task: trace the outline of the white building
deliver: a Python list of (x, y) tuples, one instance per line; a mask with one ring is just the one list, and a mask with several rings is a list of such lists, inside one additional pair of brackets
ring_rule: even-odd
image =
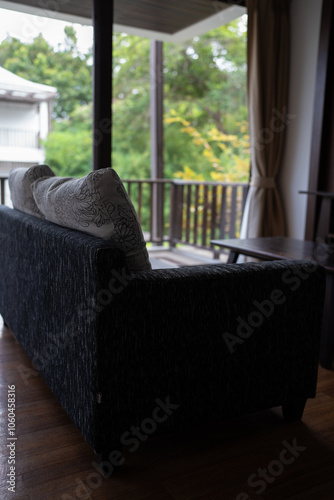
[(52, 103), (57, 94), (57, 89), (49, 86), (32, 82), (18, 76), (0, 67), (0, 176), (8, 174), (10, 170), (19, 166), (30, 166), (44, 162), (45, 156), (44, 150), (40, 141), (46, 138), (51, 127)]

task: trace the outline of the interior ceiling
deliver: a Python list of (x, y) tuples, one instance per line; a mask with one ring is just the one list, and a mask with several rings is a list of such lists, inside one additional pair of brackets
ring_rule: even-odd
[[(114, 23), (120, 25), (163, 33), (168, 35), (172, 35), (201, 21), (219, 13), (234, 4), (242, 6), (246, 3), (242, 0), (227, 0), (225, 3), (218, 0), (114, 0)], [(59, 12), (72, 16), (91, 19), (92, 15), (92, 0), (58, 0), (56, 4)], [(40, 0), (7, 0), (5, 4), (15, 4), (25, 6), (32, 8), (41, 9), (41, 5), (48, 3)]]

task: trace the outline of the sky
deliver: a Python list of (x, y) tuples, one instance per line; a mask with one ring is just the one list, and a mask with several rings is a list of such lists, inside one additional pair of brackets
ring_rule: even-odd
[[(71, 24), (69, 23), (48, 18), (44, 18), (3, 9), (0, 9), (0, 43), (9, 35), (19, 39), (23, 42), (27, 42), (32, 41), (40, 32), (53, 47), (57, 48), (58, 44), (62, 44), (64, 37), (64, 27)], [(83, 26), (78, 24), (74, 24), (78, 39), (78, 47), (80, 51), (85, 52), (92, 46), (93, 40), (93, 28), (90, 26)]]

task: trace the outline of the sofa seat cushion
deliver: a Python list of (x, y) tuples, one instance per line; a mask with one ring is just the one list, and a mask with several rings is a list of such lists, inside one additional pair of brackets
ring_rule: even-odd
[(36, 165), (29, 168), (21, 167), (12, 170), (9, 175), (9, 185), (12, 203), (14, 208), (28, 214), (36, 216), (43, 219), (45, 218), (43, 214), (37, 206), (33, 196), (31, 185), (36, 180), (42, 178), (56, 176), (49, 166), (45, 165)]
[(33, 194), (37, 207), (44, 215), (46, 219), (59, 225), (79, 230), (106, 240), (112, 240), (126, 255), (129, 269), (133, 271), (151, 269), (145, 241), (135, 209), (117, 173), (112, 168), (105, 168), (90, 173), (81, 179), (55, 177), (51, 178), (37, 179), (32, 185)]

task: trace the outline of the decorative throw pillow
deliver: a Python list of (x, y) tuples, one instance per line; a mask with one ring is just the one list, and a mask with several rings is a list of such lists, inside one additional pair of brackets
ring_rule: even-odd
[(28, 214), (36, 216), (43, 219), (45, 218), (36, 205), (31, 188), (31, 184), (36, 180), (40, 178), (51, 177), (56, 176), (48, 165), (36, 165), (29, 168), (22, 167), (14, 169), (9, 173), (9, 185), (12, 202), (14, 208)]
[(121, 249), (125, 252), (129, 268), (133, 271), (151, 269), (145, 242), (138, 218), (133, 205), (117, 173), (110, 167), (92, 172), (80, 179), (55, 177), (44, 179), (37, 179), (32, 186), (33, 196), (38, 207), (47, 220), (63, 226), (83, 231), (95, 236), (108, 240), (112, 240)]

